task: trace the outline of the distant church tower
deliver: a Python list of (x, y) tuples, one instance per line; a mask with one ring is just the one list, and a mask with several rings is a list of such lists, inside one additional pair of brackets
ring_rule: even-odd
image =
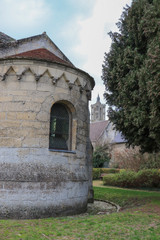
[(105, 119), (106, 106), (105, 104), (101, 104), (99, 95), (98, 93), (97, 102), (95, 104), (91, 105), (91, 122), (104, 121)]

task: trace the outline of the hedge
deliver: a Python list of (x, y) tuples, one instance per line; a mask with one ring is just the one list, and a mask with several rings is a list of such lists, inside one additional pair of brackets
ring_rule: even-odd
[(93, 180), (95, 180), (99, 179), (101, 174), (100, 169), (101, 168), (93, 168)]
[(137, 185), (141, 187), (148, 187), (155, 188), (160, 187), (160, 174), (159, 170), (153, 169), (152, 170), (148, 169), (149, 170), (145, 169), (147, 170), (142, 170), (138, 172), (136, 177), (137, 179)]
[(124, 171), (117, 174), (111, 175), (107, 175), (103, 177), (103, 183), (104, 185), (121, 187), (132, 188), (160, 188), (160, 171), (156, 169), (145, 169), (138, 172), (130, 171)]
[(119, 173), (120, 171), (120, 169), (112, 168), (102, 168), (100, 169), (101, 173), (109, 174), (112, 173)]
[(100, 178), (102, 173), (103, 174), (118, 173), (122, 170), (119, 169), (111, 168), (93, 168), (93, 180), (101, 179)]

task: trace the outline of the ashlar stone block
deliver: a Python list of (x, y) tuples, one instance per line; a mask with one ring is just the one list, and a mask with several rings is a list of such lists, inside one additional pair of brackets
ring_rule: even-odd
[(36, 113), (34, 112), (17, 112), (16, 114), (16, 118), (19, 120), (35, 120), (36, 116)]

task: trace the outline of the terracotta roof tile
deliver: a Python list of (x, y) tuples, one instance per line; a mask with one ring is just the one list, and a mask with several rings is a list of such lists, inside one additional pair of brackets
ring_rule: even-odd
[(18, 57), (34, 59), (47, 60), (52, 62), (61, 63), (66, 65), (71, 66), (73, 67), (74, 66), (70, 63), (58, 57), (54, 54), (46, 49), (42, 48), (38, 49), (25, 52), (20, 53), (15, 55), (10, 56), (7, 58), (13, 58)]
[(108, 123), (107, 119), (106, 121), (102, 121), (90, 123), (90, 138), (92, 142), (98, 140), (98, 139), (104, 131), (108, 124)]

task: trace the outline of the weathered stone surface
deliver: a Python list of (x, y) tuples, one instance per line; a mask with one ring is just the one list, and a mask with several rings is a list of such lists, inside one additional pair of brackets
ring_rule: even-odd
[[(89, 137), (88, 126), (89, 121), (88, 106), (88, 101), (85, 91), (80, 91), (80, 88), (84, 88), (89, 80), (86, 75), (78, 70), (69, 68), (51, 63), (33, 61), (32, 60), (10, 60), (0, 61), (0, 74), (5, 81), (0, 81), (0, 218), (34, 218), (65, 215), (81, 213), (85, 211), (87, 207), (88, 196), (92, 189), (91, 178), (91, 160), (87, 152), (89, 149), (87, 145)], [(50, 122), (50, 113), (52, 106), (55, 102), (60, 102), (66, 105), (70, 113), (71, 122), (70, 126), (71, 144), (71, 151), (49, 151), (49, 144)], [(37, 81), (36, 76), (41, 75)]]
[(36, 129), (40, 129), (42, 125), (41, 122), (33, 121), (22, 121), (21, 126), (25, 128), (26, 127), (30, 127), (34, 129), (35, 128)]
[(3, 147), (7, 147), (5, 146), (12, 147), (21, 147), (22, 143), (21, 142), (21, 138), (18, 138), (14, 137), (16, 138), (8, 137), (0, 137), (0, 146)]
[(41, 111), (37, 114), (36, 119), (40, 121), (45, 121), (49, 122), (50, 120), (50, 114), (48, 110), (48, 112), (44, 111)]
[(16, 113), (16, 118), (19, 120), (35, 120), (36, 116), (36, 113), (34, 112), (20, 112)]
[(5, 112), (0, 112), (0, 120), (5, 120), (6, 114)]
[(7, 120), (16, 120), (17, 116), (16, 118), (17, 113), (15, 112), (8, 112), (6, 113), (7, 117)]
[[(33, 199), (31, 202), (32, 204), (25, 204), (25, 201), (22, 200), (23, 204), (21, 203), (18, 205), (14, 205), (11, 203), (6, 205), (0, 206), (0, 211), (1, 213), (0, 218), (6, 219), (10, 218), (11, 219), (19, 218), (17, 219), (26, 219), (31, 218), (29, 219), (53, 217), (62, 216), (72, 215), (84, 213), (87, 209), (87, 203), (85, 199), (81, 198), (75, 198), (71, 200), (73, 201), (64, 200), (64, 199), (60, 201), (60, 200), (56, 198), (56, 192), (54, 195), (52, 192), (52, 199), (56, 199), (56, 200), (56, 202), (50, 202), (45, 200), (45, 198), (41, 198), (42, 201), (39, 201), (37, 197), (37, 200), (35, 200), (33, 205)], [(28, 196), (30, 200), (31, 199), (31, 195), (27, 195)], [(46, 195), (50, 195), (47, 192)], [(41, 194), (38, 194), (38, 198), (39, 196)], [(6, 196), (3, 197), (6, 198)], [(45, 201), (45, 206), (44, 204)], [(56, 203), (58, 202), (59, 204)]]

